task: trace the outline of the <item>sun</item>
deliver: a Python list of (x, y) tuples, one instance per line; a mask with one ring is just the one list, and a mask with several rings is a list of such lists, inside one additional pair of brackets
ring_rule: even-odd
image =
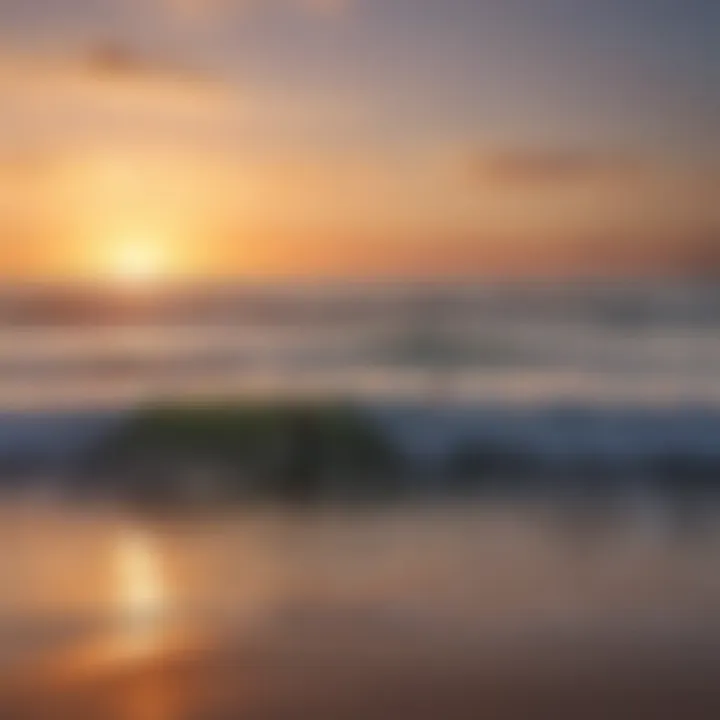
[(124, 284), (151, 284), (160, 280), (169, 273), (169, 256), (160, 244), (149, 240), (139, 239), (128, 239), (116, 243), (108, 253), (106, 263), (106, 273), (111, 279)]

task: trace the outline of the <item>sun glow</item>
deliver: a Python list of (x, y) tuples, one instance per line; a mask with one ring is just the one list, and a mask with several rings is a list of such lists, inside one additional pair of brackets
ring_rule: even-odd
[(133, 284), (144, 284), (156, 282), (168, 274), (170, 270), (169, 257), (166, 252), (160, 245), (149, 240), (137, 239), (131, 239), (118, 242), (109, 252), (105, 265), (105, 272), (111, 278), (122, 283)]

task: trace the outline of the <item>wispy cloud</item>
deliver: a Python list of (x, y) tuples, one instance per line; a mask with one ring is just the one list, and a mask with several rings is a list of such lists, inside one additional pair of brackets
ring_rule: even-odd
[(96, 42), (59, 52), (44, 49), (22, 50), (6, 50), (0, 53), (0, 97), (7, 113), (38, 115), (44, 102), (44, 114), (69, 108), (87, 111), (117, 111), (128, 117), (138, 113), (170, 113), (196, 116), (200, 113), (225, 109), (236, 101), (233, 90), (219, 79), (168, 58), (141, 53), (126, 45), (103, 42)]
[(196, 89), (208, 89), (218, 85), (211, 76), (186, 65), (161, 56), (141, 52), (128, 45), (101, 40), (59, 51), (44, 48), (20, 49), (7, 48), (0, 52), (0, 77), (6, 81), (17, 78), (27, 81), (51, 76), (54, 80), (83, 78), (111, 82), (170, 84), (184, 83)]
[(78, 50), (69, 60), (77, 70), (111, 81), (151, 81), (167, 83), (186, 82), (197, 86), (209, 84), (209, 77), (183, 64), (137, 52), (127, 46), (110, 42), (96, 42)]
[(491, 152), (473, 152), (468, 164), (470, 176), (474, 181), (501, 185), (538, 187), (545, 186), (549, 187), (626, 181), (636, 177), (647, 169), (642, 159), (618, 153), (571, 149), (516, 149)]

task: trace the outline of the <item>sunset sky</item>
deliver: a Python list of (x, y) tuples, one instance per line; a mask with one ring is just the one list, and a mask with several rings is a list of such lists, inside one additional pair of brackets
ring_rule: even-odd
[(717, 0), (0, 0), (0, 276), (83, 277), (154, 269), (169, 275), (469, 275), (562, 272), (632, 272), (720, 268), (720, 4)]

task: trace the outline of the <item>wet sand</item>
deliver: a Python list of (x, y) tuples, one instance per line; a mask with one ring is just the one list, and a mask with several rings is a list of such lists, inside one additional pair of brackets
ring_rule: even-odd
[(592, 720), (667, 720), (718, 719), (720, 713), (720, 634), (701, 630), (626, 630), (543, 633), (466, 638), (408, 632), (392, 633), (381, 628), (341, 627), (319, 622), (243, 640), (200, 642), (116, 662), (79, 664), (74, 671), (56, 672), (47, 668), (5, 685), (0, 704), (2, 720), (292, 720), (451, 720), (456, 719), (511, 720), (553, 719)]
[(169, 526), (129, 527), (120, 516), (8, 507), (3, 520), (5, 545), (18, 551), (3, 555), (5, 616), (0, 669), (0, 720), (484, 720), (717, 720), (720, 716), (720, 588), (716, 573), (720, 534), (717, 523), (681, 531), (662, 516), (630, 513), (591, 524), (583, 513), (558, 517), (519, 508), (469, 508), (462, 513), (403, 509), (385, 514), (229, 518)]

